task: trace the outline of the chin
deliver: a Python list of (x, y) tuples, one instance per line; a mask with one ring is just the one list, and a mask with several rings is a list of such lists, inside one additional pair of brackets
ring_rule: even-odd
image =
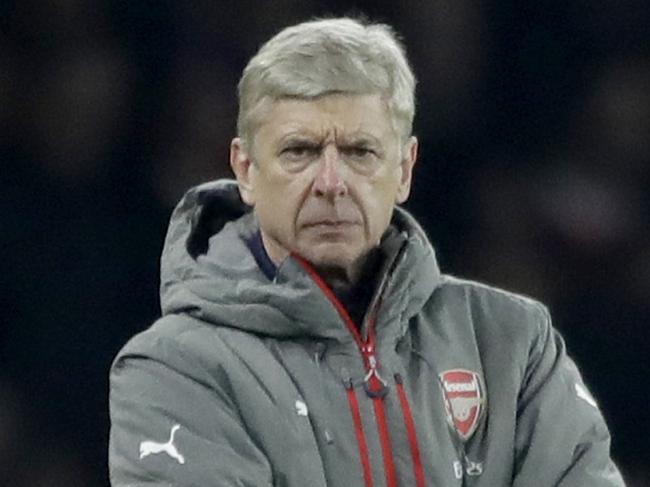
[(304, 249), (300, 254), (317, 268), (340, 269), (346, 272), (354, 267), (363, 253), (362, 249), (354, 248), (349, 248), (349, 246), (341, 244), (326, 244)]

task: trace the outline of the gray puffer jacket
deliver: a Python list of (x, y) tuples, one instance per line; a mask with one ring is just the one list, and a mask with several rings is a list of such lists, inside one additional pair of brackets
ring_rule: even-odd
[(609, 455), (610, 437), (598, 407), (584, 385), (544, 307), (531, 299), (440, 274), (431, 245), (411, 215), (397, 207), (381, 248), (385, 262), (365, 321), (359, 327), (309, 264), (296, 255), (285, 260), (271, 282), (260, 269), (246, 242), (258, 228), (254, 217), (239, 200), (235, 184), (226, 180), (208, 183), (189, 191), (173, 214), (162, 259), (162, 319), (129, 341), (116, 358), (110, 375), (110, 477), (113, 486), (287, 487), (454, 486), (620, 486), (624, 483)]

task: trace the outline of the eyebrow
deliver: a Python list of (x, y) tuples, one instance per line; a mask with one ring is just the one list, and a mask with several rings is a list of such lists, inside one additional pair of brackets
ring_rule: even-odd
[(347, 138), (342, 139), (340, 142), (344, 145), (377, 146), (381, 145), (381, 141), (377, 138), (372, 136), (364, 135), (360, 135), (358, 136), (354, 136)]
[(303, 143), (320, 143), (322, 138), (311, 135), (303, 134), (292, 134), (282, 137), (279, 141), (280, 144), (299, 142)]
[(355, 145), (359, 144), (366, 145), (381, 145), (381, 139), (374, 135), (370, 133), (363, 131), (356, 131), (346, 136), (340, 137), (340, 142), (347, 145)]
[[(373, 135), (366, 132), (361, 131), (342, 137), (338, 137), (336, 141), (338, 145), (349, 146), (353, 145), (376, 146), (382, 146), (381, 140)], [(287, 133), (277, 142), (281, 145), (289, 143), (323, 144), (323, 137), (320, 135), (312, 132), (298, 131)]]
[(281, 137), (278, 141), (278, 145), (284, 145), (292, 143), (319, 144), (322, 142), (322, 138), (310, 133), (306, 133), (302, 131), (298, 132), (291, 132)]

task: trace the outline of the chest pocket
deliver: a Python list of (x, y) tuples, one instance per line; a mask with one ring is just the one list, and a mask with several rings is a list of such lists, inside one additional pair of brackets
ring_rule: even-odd
[(251, 438), (267, 456), (274, 472), (275, 485), (307, 485), (319, 487), (326, 487), (324, 472), (310, 418), (309, 406), (296, 387), (286, 370), (271, 352), (266, 344), (256, 336), (232, 330), (225, 330), (221, 338), (231, 351), (233, 356), (224, 366), (227, 371), (234, 395), (234, 400)]

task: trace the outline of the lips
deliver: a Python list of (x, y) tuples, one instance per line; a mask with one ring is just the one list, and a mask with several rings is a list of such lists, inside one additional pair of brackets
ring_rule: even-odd
[(320, 220), (318, 221), (308, 222), (301, 225), (306, 228), (322, 226), (323, 227), (331, 227), (333, 228), (346, 226), (357, 225), (358, 223), (353, 221), (339, 220)]
[(306, 232), (320, 241), (337, 241), (346, 240), (357, 234), (361, 226), (359, 223), (347, 220), (318, 220), (308, 222), (302, 225), (302, 231)]
[(341, 205), (341, 207), (326, 207), (319, 205), (307, 205), (301, 209), (296, 222), (296, 228), (306, 230), (316, 230), (334, 232), (348, 231), (354, 227), (363, 226), (364, 220), (360, 211), (350, 205)]

